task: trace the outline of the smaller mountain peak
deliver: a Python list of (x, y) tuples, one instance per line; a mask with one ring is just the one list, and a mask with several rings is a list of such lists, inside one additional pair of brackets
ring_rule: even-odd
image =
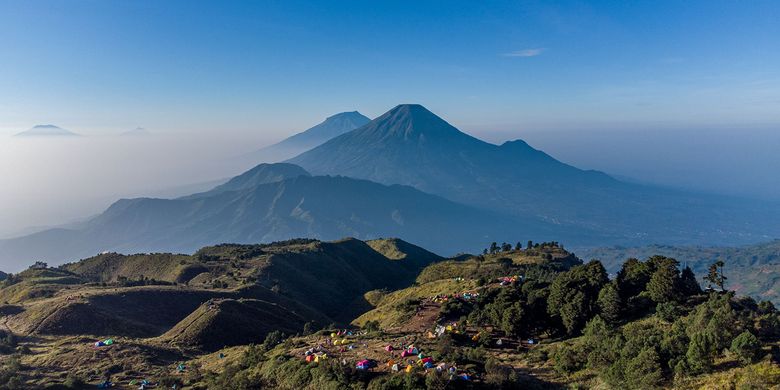
[(515, 140), (513, 140), (507, 141), (502, 144), (501, 143), (501, 147), (506, 148), (532, 148), (528, 143), (523, 140), (519, 139)]
[(25, 131), (15, 134), (18, 136), (73, 136), (77, 135), (77, 134), (52, 124), (40, 124), (42, 125), (37, 125)]
[(366, 117), (357, 111), (349, 111), (345, 112), (341, 112), (330, 116), (325, 119), (327, 120), (343, 118), (366, 118)]
[(139, 126), (131, 130), (122, 133), (121, 135), (126, 136), (147, 136), (152, 134), (145, 128)]

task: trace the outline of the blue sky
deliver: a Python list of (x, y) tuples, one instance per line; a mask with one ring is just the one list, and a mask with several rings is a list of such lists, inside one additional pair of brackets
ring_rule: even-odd
[(141, 126), (160, 131), (214, 133), (256, 133), (275, 137), (311, 126), (332, 113), (357, 109), (373, 118), (398, 103), (420, 102), (460, 127), (476, 134), (530, 130), (615, 129), (633, 131), (660, 128), (775, 127), (780, 121), (780, 1), (594, 1), (590, 2), (440, 1), (337, 2), (265, 1), (204, 2), (190, 1), (0, 1), (0, 134), (10, 134), (41, 123), (52, 123), (86, 134), (113, 133)]

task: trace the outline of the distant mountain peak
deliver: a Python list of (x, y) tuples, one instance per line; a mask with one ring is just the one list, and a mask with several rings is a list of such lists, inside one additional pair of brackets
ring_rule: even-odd
[(123, 136), (148, 136), (152, 134), (145, 128), (139, 126), (131, 130), (126, 131), (121, 134)]
[(348, 111), (346, 112), (341, 112), (330, 116), (326, 118), (326, 121), (329, 120), (344, 118), (348, 118), (352, 119), (355, 118), (359, 118), (363, 120), (369, 119), (357, 111)]
[(349, 111), (335, 114), (328, 117), (322, 122), (304, 131), (289, 137), (277, 143), (249, 154), (255, 163), (261, 161), (278, 161), (292, 157), (322, 144), (333, 138), (358, 128), (370, 122), (370, 119), (366, 117), (357, 111)]
[(402, 139), (406, 142), (434, 142), (438, 140), (461, 138), (473, 138), (459, 130), (420, 104), (400, 104), (372, 121), (362, 129), (357, 130), (366, 136), (384, 140), (391, 138)]
[(16, 134), (16, 136), (75, 136), (79, 135), (75, 133), (52, 124), (43, 124), (39, 125), (36, 125), (31, 128), (27, 130)]

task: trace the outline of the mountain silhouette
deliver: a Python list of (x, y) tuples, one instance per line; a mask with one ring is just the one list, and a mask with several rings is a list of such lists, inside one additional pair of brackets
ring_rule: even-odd
[(37, 125), (32, 128), (22, 132), (16, 134), (16, 136), (25, 137), (45, 137), (68, 136), (78, 136), (78, 134), (68, 130), (59, 127), (54, 125), (46, 124), (48, 125)]
[(335, 137), (355, 129), (364, 125), (370, 121), (370, 119), (356, 111), (338, 113), (329, 117), (319, 124), (309, 129), (289, 137), (277, 143), (254, 152), (250, 153), (249, 156), (255, 163), (261, 161), (274, 162), (286, 159), (294, 156), (317, 146)]
[(779, 216), (777, 205), (756, 203), (733, 198), (695, 194), (655, 187), (634, 185), (619, 181), (602, 172), (583, 170), (561, 162), (519, 140), (497, 145), (482, 141), (459, 130), (419, 104), (403, 104), (392, 109), (364, 126), (335, 138), (288, 161), (301, 166), (316, 175), (340, 175), (369, 180), (388, 185), (397, 184), (407, 185), (458, 202), (507, 214), (537, 218), (552, 223), (601, 234), (617, 242), (659, 241), (678, 242), (684, 231), (687, 239), (702, 243), (743, 242), (763, 239), (768, 232), (780, 235), (780, 224), (767, 219), (767, 215)]

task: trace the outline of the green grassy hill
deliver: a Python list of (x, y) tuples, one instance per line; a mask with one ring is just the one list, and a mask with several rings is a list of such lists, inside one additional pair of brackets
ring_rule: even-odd
[[(334, 242), (322, 242), (314, 240), (294, 240), (269, 244), (253, 245), (226, 244), (203, 248), (193, 255), (169, 254), (144, 254), (126, 255), (107, 253), (55, 268), (31, 269), (10, 277), (0, 288), (0, 297), (6, 304), (3, 311), (14, 314), (5, 318), (6, 327), (17, 333), (43, 335), (80, 335), (142, 337), (156, 337), (168, 334), (161, 339), (188, 345), (211, 347), (234, 344), (241, 340), (248, 342), (263, 338), (269, 329), (300, 330), (305, 322), (314, 321), (322, 326), (332, 322), (350, 322), (357, 314), (371, 307), (363, 300), (363, 293), (380, 288), (397, 288), (411, 283), (422, 265), (435, 261), (438, 257), (413, 245), (395, 239), (394, 258), (388, 258), (364, 242), (352, 238)], [(230, 339), (222, 340), (213, 333), (213, 327), (230, 327), (231, 321), (240, 321), (240, 312), (225, 310), (236, 315), (220, 315), (181, 330), (185, 336), (171, 336), (169, 331), (183, 327), (186, 320), (210, 300), (221, 302), (220, 307), (233, 308), (237, 305), (247, 309), (247, 321), (257, 329), (253, 332), (220, 333)], [(209, 334), (210, 345), (200, 341), (199, 334)]]
[(274, 303), (251, 299), (216, 299), (207, 301), (169, 330), (157, 339), (162, 342), (179, 347), (192, 348), (208, 351), (218, 350), (226, 346), (239, 345), (251, 343), (261, 343), (268, 333), (277, 330), (290, 334), (298, 333), (307, 321), (304, 317)]

